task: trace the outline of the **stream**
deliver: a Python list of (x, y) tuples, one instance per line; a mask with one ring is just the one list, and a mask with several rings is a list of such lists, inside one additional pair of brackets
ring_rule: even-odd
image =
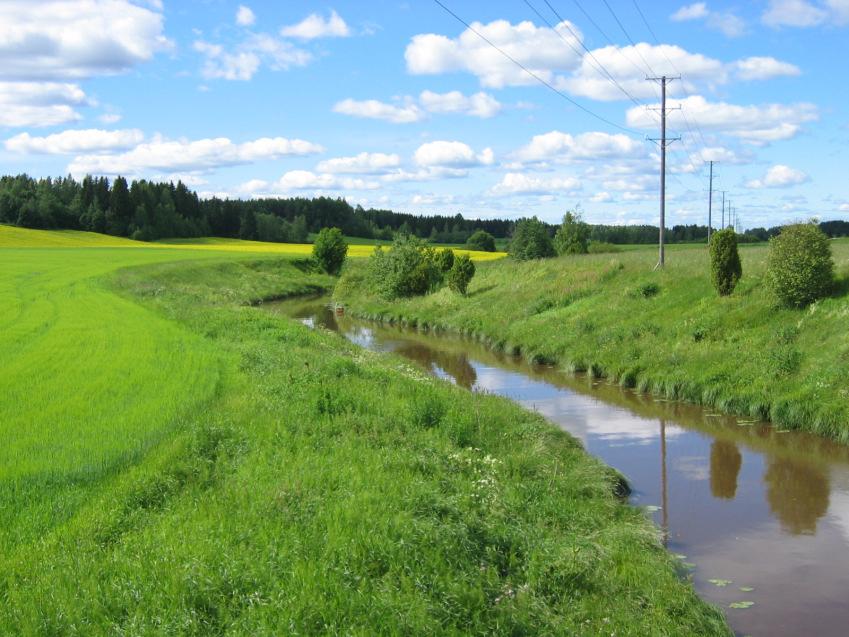
[[(737, 419), (688, 404), (658, 399), (584, 376), (576, 376), (492, 351), (470, 340), (337, 316), (328, 306), (329, 296), (266, 303), (265, 310), (338, 332), (359, 346), (408, 358), (435, 375), (471, 390), (501, 395), (539, 413), (583, 442), (585, 449), (626, 475), (633, 490), (631, 504), (644, 508), (663, 531), (666, 546), (690, 572), (699, 595), (723, 609), (737, 635), (845, 637), (849, 632), (849, 447), (808, 434), (780, 431), (768, 424)], [(730, 607), (742, 601), (745, 608)]]

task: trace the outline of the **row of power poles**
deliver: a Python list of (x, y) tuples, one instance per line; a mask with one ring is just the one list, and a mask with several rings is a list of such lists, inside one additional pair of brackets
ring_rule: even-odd
[[(667, 84), (674, 80), (680, 80), (680, 76), (673, 77), (667, 76), (660, 77), (646, 77), (647, 81), (659, 82), (661, 89), (661, 105), (659, 110), (661, 115), (661, 138), (649, 138), (659, 144), (661, 155), (660, 190), (659, 257), (657, 268), (663, 268), (665, 264), (665, 213), (666, 191), (666, 150), (671, 143), (680, 140), (680, 137), (667, 138), (667, 115), (670, 110), (680, 110), (680, 106), (672, 108), (667, 108)], [(712, 160), (707, 162), (710, 168), (709, 207), (708, 214), (708, 243), (710, 240), (712, 231), (713, 179), (713, 169), (716, 162)], [(731, 206), (731, 202), (729, 197), (727, 207), (728, 225), (739, 231), (736, 209)], [(722, 208), (721, 229), (726, 227), (726, 191), (720, 191), (722, 195)]]
[[(709, 164), (710, 172), (709, 199), (708, 222), (708, 241), (710, 241), (712, 230), (712, 196), (714, 191), (713, 186), (713, 171), (714, 165), (719, 162), (713, 160), (705, 162)], [(728, 225), (735, 229), (735, 231), (739, 231), (739, 219), (737, 213), (737, 209), (731, 206), (731, 199), (728, 197), (727, 206)], [(722, 207), (721, 228), (726, 228), (726, 196), (727, 190), (719, 191), (722, 195)]]

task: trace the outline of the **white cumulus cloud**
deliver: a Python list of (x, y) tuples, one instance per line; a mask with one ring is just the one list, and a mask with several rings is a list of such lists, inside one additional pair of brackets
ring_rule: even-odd
[(320, 162), (317, 167), (318, 171), (325, 173), (374, 174), (383, 174), (397, 168), (401, 162), (400, 156), (396, 154), (372, 153), (362, 152), (354, 156), (333, 158)]
[(0, 127), (38, 127), (62, 124), (81, 119), (75, 107), (88, 104), (85, 94), (74, 81), (126, 72), (172, 46), (163, 33), (164, 21), (161, 9), (144, 7), (127, 0), (8, 0), (0, 3)]
[(247, 6), (243, 5), (239, 5), (236, 14), (236, 23), (240, 26), (250, 26), (254, 24), (256, 19), (254, 12)]
[[(726, 132), (745, 141), (760, 144), (793, 138), (799, 131), (802, 123), (818, 119), (818, 112), (816, 106), (808, 103), (801, 103), (788, 105), (774, 104), (741, 106), (722, 102), (708, 102), (703, 96), (695, 95), (681, 100), (669, 100), (668, 107), (680, 106), (681, 110), (671, 111), (669, 115), (669, 125), (680, 129), (686, 125), (683, 116), (693, 125), (697, 125), (705, 129)], [(657, 123), (655, 118), (643, 108), (635, 107), (628, 110), (626, 120), (629, 126), (650, 129), (656, 128)]]
[(576, 136), (558, 131), (551, 131), (547, 133), (534, 136), (528, 144), (517, 151), (516, 156), (520, 161), (531, 162), (588, 160), (617, 157), (635, 157), (645, 153), (643, 143), (623, 134), (610, 134), (602, 132), (587, 132)]
[(76, 129), (41, 137), (34, 137), (25, 132), (15, 136), (5, 141), (5, 148), (10, 151), (20, 153), (57, 154), (73, 154), (83, 152), (123, 149), (130, 148), (142, 142), (144, 138), (142, 131), (135, 129), (113, 130), (91, 129)]
[(206, 172), (220, 167), (247, 164), (262, 160), (276, 159), (285, 156), (304, 156), (324, 151), (321, 146), (304, 140), (278, 137), (272, 138), (262, 138), (243, 143), (236, 143), (225, 137), (190, 140), (169, 140), (158, 136), (150, 141), (138, 145), (123, 153), (111, 154), (88, 154), (75, 157), (67, 168), (72, 175), (98, 174), (115, 175), (144, 175), (153, 172)]
[(680, 22), (685, 21), (704, 20), (708, 27), (721, 32), (728, 37), (738, 37), (744, 34), (746, 30), (746, 23), (735, 14), (730, 12), (718, 12), (709, 10), (705, 2), (698, 2), (689, 5), (683, 6), (670, 16), (670, 20)]
[(784, 26), (795, 27), (809, 27), (821, 24), (828, 18), (829, 12), (805, 0), (770, 0), (767, 8), (762, 16), (762, 20), (767, 26), (778, 27)]
[(327, 19), (322, 16), (317, 14), (311, 14), (299, 23), (283, 27), (280, 31), (280, 34), (286, 37), (291, 37), (303, 39), (313, 39), (327, 37), (346, 37), (350, 35), (350, 30), (347, 24), (334, 10)]
[(543, 178), (531, 176), (521, 173), (507, 173), (498, 184), (492, 187), (491, 192), (498, 195), (537, 194), (542, 195), (565, 191), (572, 192), (581, 188), (581, 182), (577, 178), (569, 176), (565, 177)]
[(708, 17), (709, 13), (705, 2), (699, 2), (689, 5), (682, 6), (669, 18), (674, 21), (685, 21), (701, 19)]
[(789, 76), (797, 76), (801, 74), (800, 68), (792, 64), (778, 60), (772, 57), (755, 56), (736, 61), (733, 66), (737, 76), (743, 80), (768, 80), (776, 77)]
[(230, 51), (222, 45), (199, 40), (194, 42), (193, 48), (205, 58), (201, 73), (206, 79), (250, 80), (264, 63), (272, 70), (278, 71), (308, 64), (312, 59), (312, 55), (308, 52), (298, 48), (288, 42), (283, 41), (266, 34), (252, 34)]
[(360, 101), (348, 98), (334, 105), (334, 112), (362, 118), (376, 119), (396, 123), (410, 123), (422, 120), (425, 116), (424, 112), (415, 104), (394, 105), (372, 99)]
[(803, 171), (779, 164), (771, 167), (762, 178), (749, 181), (746, 186), (751, 189), (774, 188), (779, 188), (788, 187), (801, 184), (809, 181), (810, 177)]
[(17, 81), (7, 82), (0, 81), (0, 126), (9, 127), (43, 127), (63, 124), (81, 119), (75, 107), (88, 105), (89, 101), (84, 91), (76, 84), (52, 82), (21, 82)]
[(428, 167), (465, 168), (480, 165), (491, 165), (494, 161), (494, 155), (492, 150), (488, 148), (476, 155), (472, 148), (463, 142), (455, 141), (433, 141), (421, 145), (414, 153), (414, 160), (419, 166)]
[[(471, 30), (466, 28), (456, 39), (433, 33), (415, 35), (404, 52), (408, 71), (414, 74), (439, 74), (462, 71), (473, 74), (478, 77), (482, 85), (495, 88), (534, 84), (535, 80), (494, 49)], [(579, 44), (581, 35), (577, 27), (568, 22), (555, 25), (555, 29), (538, 27), (528, 20), (514, 25), (505, 20), (497, 20), (486, 24), (474, 22), (471, 27), (526, 67), (547, 81), (552, 81), (556, 73), (574, 69), (580, 62)]]
[(455, 113), (466, 114), (482, 118), (489, 118), (499, 113), (502, 107), (496, 99), (487, 93), (480, 92), (467, 96), (458, 91), (452, 91), (445, 93), (436, 93), (425, 89), (420, 95), (419, 100), (422, 107), (426, 110), (433, 113)]
[[(691, 53), (675, 45), (654, 45), (639, 42), (634, 46), (607, 46), (593, 51), (593, 56), (585, 55), (579, 67), (571, 76), (560, 78), (558, 86), (576, 95), (598, 100), (625, 100), (629, 99), (607, 76), (599, 73), (597, 65), (602, 65), (613, 78), (631, 95), (639, 99), (656, 97), (656, 85), (646, 80), (644, 75), (636, 73), (636, 69), (643, 68), (647, 65), (657, 73), (673, 76), (682, 75), (690, 86), (697, 81), (709, 81), (713, 83), (721, 83), (727, 80), (724, 64), (718, 60), (699, 54)], [(682, 91), (681, 81), (670, 83), (670, 91), (673, 95)]]

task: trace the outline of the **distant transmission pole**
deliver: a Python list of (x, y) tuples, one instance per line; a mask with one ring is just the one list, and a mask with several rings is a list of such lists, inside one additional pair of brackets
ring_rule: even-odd
[(713, 183), (713, 169), (715, 161), (712, 160), (708, 162), (710, 167), (709, 197), (708, 227), (708, 244), (710, 244), (711, 235), (712, 231), (712, 205)]
[(729, 226), (733, 227), (732, 214), (731, 198), (729, 196), (728, 201), (728, 226)]
[(722, 194), (722, 215), (721, 228), (719, 229), (725, 229), (725, 207), (726, 209), (725, 200), (725, 195), (727, 191), (722, 190), (724, 191), (720, 191)]
[(669, 144), (681, 138), (667, 139), (666, 131), (667, 115), (668, 110), (674, 110), (666, 107), (667, 84), (676, 79), (680, 79), (680, 77), (672, 77), (662, 76), (660, 77), (646, 77), (647, 81), (655, 81), (661, 83), (661, 135), (660, 139), (653, 138), (652, 141), (660, 142), (661, 158), (660, 185), (660, 216), (659, 239), (659, 260), (656, 268), (663, 268), (665, 264), (665, 211), (666, 189), (666, 151)]

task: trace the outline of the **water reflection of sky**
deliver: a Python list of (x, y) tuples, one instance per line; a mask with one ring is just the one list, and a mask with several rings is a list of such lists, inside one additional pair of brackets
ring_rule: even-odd
[[(474, 345), (341, 320), (331, 313), (317, 314), (304, 309), (299, 317), (307, 324), (343, 330), (351, 341), (372, 350), (398, 353), (437, 375), (473, 390), (506, 396), (541, 414), (580, 439), (588, 450), (624, 473), (634, 488), (633, 503), (661, 508), (651, 514), (658, 524), (668, 524), (668, 548), (695, 564), (694, 581), (702, 596), (724, 607), (736, 632), (754, 635), (847, 635), (849, 628), (849, 450), (820, 439), (794, 434), (779, 435), (768, 428), (716, 417), (689, 406), (660, 402), (603, 386), (579, 385), (553, 370), (535, 369), (482, 350)], [(756, 603), (748, 610), (728, 610), (728, 603), (745, 598)], [(733, 580), (727, 588), (714, 586), (709, 579)], [(740, 592), (739, 586), (753, 586), (754, 591)]]

